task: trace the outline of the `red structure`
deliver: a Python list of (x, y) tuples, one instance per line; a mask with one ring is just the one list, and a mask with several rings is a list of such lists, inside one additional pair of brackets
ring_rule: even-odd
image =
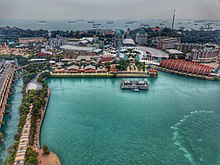
[(183, 60), (175, 60), (165, 59), (167, 60), (162, 60), (162, 62), (160, 64), (161, 67), (171, 70), (180, 72), (189, 74), (193, 74), (205, 76), (210, 76), (210, 74), (214, 68), (209, 66), (203, 65), (195, 62), (191, 62)]

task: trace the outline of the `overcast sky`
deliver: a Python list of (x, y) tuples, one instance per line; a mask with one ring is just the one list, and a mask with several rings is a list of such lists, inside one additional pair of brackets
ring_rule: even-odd
[(177, 19), (216, 19), (220, 20), (220, 0), (0, 0), (0, 19), (33, 19), (56, 20), (67, 19), (65, 20), (74, 19), (171, 19), (173, 11), (175, 8), (177, 11)]

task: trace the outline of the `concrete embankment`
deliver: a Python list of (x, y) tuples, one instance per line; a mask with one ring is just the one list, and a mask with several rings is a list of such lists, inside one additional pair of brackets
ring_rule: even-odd
[(51, 73), (50, 76), (52, 78), (115, 78), (116, 76), (115, 74), (101, 73), (95, 74), (97, 73), (92, 74), (94, 73), (81, 73), (83, 74), (79, 73), (74, 74), (68, 73)]
[(52, 78), (148, 78), (152, 77), (148, 74), (144, 73), (138, 73), (140, 72), (134, 73), (128, 73), (124, 72), (122, 73), (117, 73), (113, 74), (109, 73), (97, 73), (99, 74), (93, 73), (95, 74), (91, 73), (81, 73), (83, 74), (79, 73), (74, 74), (68, 73), (51, 73), (50, 76)]
[(40, 140), (41, 140), (40, 138), (41, 130), (45, 115), (46, 115), (46, 112), (50, 97), (50, 90), (48, 87), (48, 94), (46, 100), (45, 98), (46, 103), (44, 107), (43, 109), (42, 107), (42, 114), (41, 119), (38, 124), (36, 130), (37, 128), (36, 136), (37, 138), (36, 145), (40, 150), (38, 150), (39, 154), (38, 159), (40, 163), (40, 164), (47, 165), (61, 165), (61, 160), (60, 160), (58, 155), (55, 153), (51, 151), (50, 150), (50, 154), (46, 156), (42, 154), (44, 153), (43, 152), (41, 148)]

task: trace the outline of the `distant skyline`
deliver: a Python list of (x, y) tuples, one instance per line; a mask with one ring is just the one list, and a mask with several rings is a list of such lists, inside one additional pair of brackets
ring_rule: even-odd
[(36, 20), (61, 20), (84, 19), (172, 19), (173, 10), (176, 9), (176, 19), (205, 19), (220, 20), (220, 0), (110, 0), (44, 0), (0, 0), (0, 19), (13, 19)]

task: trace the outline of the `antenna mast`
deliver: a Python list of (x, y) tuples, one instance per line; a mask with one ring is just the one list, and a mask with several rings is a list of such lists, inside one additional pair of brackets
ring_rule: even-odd
[(175, 19), (176, 9), (174, 9), (174, 11), (172, 23), (172, 31), (174, 29)]

